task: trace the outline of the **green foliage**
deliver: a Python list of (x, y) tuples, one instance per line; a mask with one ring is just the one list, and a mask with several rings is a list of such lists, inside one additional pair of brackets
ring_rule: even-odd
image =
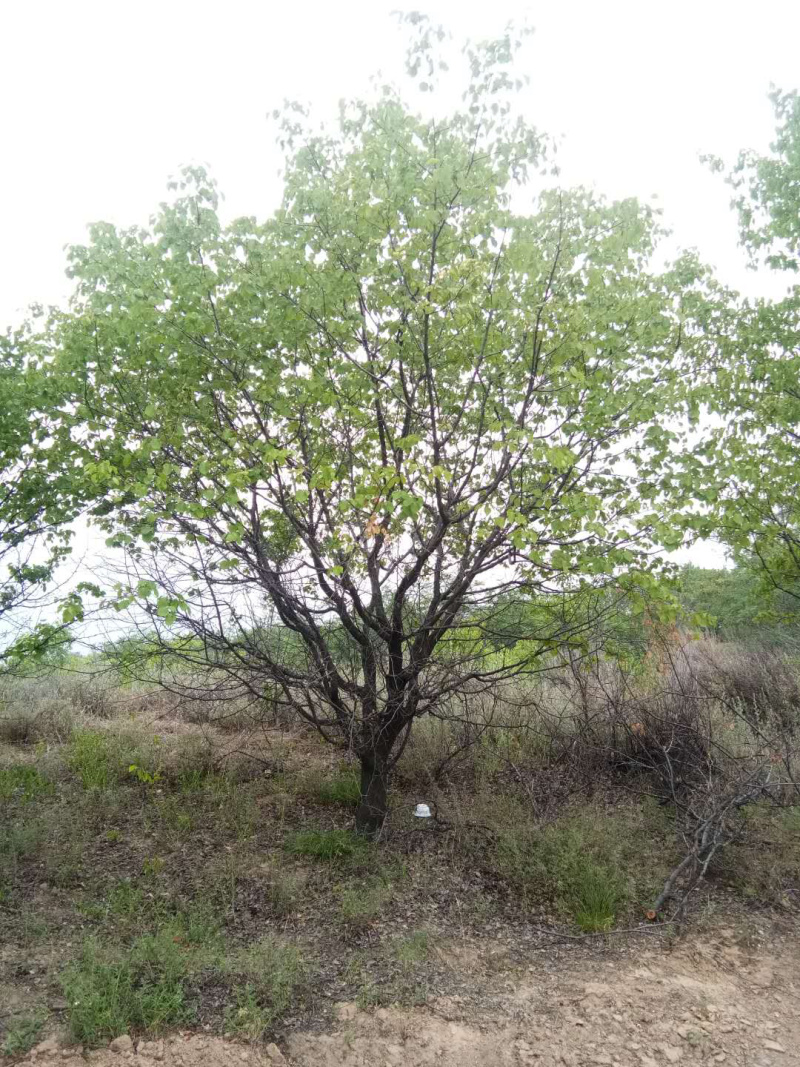
[(2, 1052), (8, 1056), (20, 1055), (29, 1051), (39, 1040), (45, 1020), (38, 1016), (26, 1016), (18, 1018), (9, 1025), (7, 1034), (2, 1046)]
[[(797, 471), (800, 460), (797, 427), (800, 422), (800, 289), (797, 285), (800, 249), (800, 100), (796, 94), (776, 90), (771, 95), (777, 122), (776, 138), (767, 157), (744, 151), (727, 177), (736, 194), (733, 203), (738, 212), (741, 240), (755, 267), (763, 257), (771, 268), (784, 271), (792, 287), (783, 299), (742, 304), (730, 300), (728, 309), (718, 308), (715, 327), (720, 351), (712, 377), (701, 386), (701, 400), (720, 416), (721, 426), (705, 434), (703, 443), (696, 449), (692, 475), (700, 497), (709, 504), (708, 529), (715, 530), (745, 564), (759, 571), (766, 591), (779, 593), (792, 600), (791, 614), (797, 614), (800, 597), (800, 501), (797, 494)], [(723, 169), (723, 162), (716, 160), (713, 167)]]

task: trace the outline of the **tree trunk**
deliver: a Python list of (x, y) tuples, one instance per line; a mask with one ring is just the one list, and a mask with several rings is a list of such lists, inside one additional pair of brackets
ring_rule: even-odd
[(372, 839), (377, 839), (385, 821), (388, 810), (388, 773), (387, 758), (374, 753), (361, 756), (361, 799), (356, 812), (355, 827), (357, 832)]

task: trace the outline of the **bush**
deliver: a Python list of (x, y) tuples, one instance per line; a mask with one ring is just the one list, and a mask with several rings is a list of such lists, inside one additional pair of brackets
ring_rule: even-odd
[(0, 715), (0, 741), (7, 744), (18, 745), (28, 744), (37, 738), (33, 718), (23, 713)]

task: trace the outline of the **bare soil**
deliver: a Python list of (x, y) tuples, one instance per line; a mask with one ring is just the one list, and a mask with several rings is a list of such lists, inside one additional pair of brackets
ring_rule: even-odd
[(662, 937), (615, 937), (533, 950), (527, 965), (498, 970), (491, 960), (508, 959), (508, 944), (466, 940), (439, 947), (446, 965), (459, 971), (466, 995), (432, 997), (424, 1008), (360, 1010), (353, 1002), (336, 1002), (314, 1030), (300, 1029), (286, 1033), (278, 1045), (247, 1045), (198, 1033), (181, 1032), (157, 1041), (132, 1042), (126, 1037), (85, 1056), (80, 1049), (62, 1047), (55, 1037), (39, 1045), (21, 1062), (46, 1067), (225, 1067), (242, 1064), (289, 1064), (295, 1067), (495, 1067), (592, 1067), (660, 1067), (672, 1064), (727, 1064), (733, 1067), (785, 1067), (800, 1063), (800, 929), (755, 917), (745, 924), (692, 931), (675, 943)]

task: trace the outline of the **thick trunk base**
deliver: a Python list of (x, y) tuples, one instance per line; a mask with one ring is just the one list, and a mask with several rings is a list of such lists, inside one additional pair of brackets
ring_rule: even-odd
[(372, 840), (377, 839), (382, 831), (388, 811), (388, 772), (384, 762), (372, 758), (361, 758), (361, 798), (356, 812), (355, 825), (356, 832)]

